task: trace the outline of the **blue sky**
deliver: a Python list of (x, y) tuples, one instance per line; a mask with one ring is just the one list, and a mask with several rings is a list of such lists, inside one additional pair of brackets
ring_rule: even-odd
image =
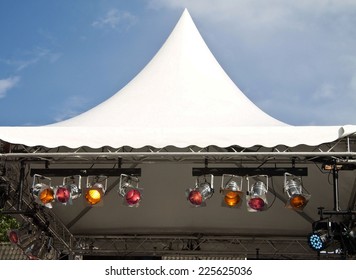
[(356, 124), (356, 0), (302, 0), (298, 1), (278, 0), (179, 0), (93, 0), (59, 1), (37, 0), (28, 1), (14, 0), (0, 0), (0, 126), (27, 125), (42, 125), (52, 123), (72, 117), (93, 107), (114, 94), (128, 82), (148, 63), (164, 42), (174, 27), (184, 9), (188, 9), (195, 23), (210, 49), (227, 73), (243, 92), (262, 109), (277, 119), (293, 125), (333, 125)]

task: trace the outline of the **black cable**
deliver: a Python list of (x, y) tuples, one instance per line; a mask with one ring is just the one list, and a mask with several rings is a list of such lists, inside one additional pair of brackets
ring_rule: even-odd
[(273, 177), (271, 177), (271, 185), (273, 192), (274, 198), (272, 202), (268, 207), (266, 210), (270, 209), (272, 207), (276, 200), (276, 194), (275, 194), (276, 192), (274, 186)]

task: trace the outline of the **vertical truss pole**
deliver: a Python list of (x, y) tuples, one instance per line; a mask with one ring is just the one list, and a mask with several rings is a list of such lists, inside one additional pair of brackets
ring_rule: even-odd
[(21, 166), (20, 170), (19, 179), (18, 192), (19, 190), (18, 199), (18, 203), (17, 207), (20, 212), (22, 209), (23, 191), (24, 187), (25, 175), (25, 169), (26, 165), (24, 161), (21, 161)]
[(338, 171), (336, 165), (337, 164), (334, 164), (333, 169), (333, 185), (334, 203), (334, 211), (338, 211), (340, 210), (339, 203), (339, 194), (338, 177)]

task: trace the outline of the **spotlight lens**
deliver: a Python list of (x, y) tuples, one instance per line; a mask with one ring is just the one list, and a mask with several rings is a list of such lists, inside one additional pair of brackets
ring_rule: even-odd
[(226, 204), (227, 205), (231, 207), (235, 206), (239, 203), (241, 198), (240, 197), (238, 193), (233, 191), (229, 191), (231, 192), (227, 192), (224, 198), (224, 200)]
[(290, 205), (294, 208), (299, 208), (303, 207), (306, 203), (306, 198), (304, 196), (300, 195), (297, 195), (293, 197), (290, 200)]
[(255, 210), (260, 211), (262, 210), (265, 204), (265, 203), (263, 199), (259, 197), (254, 197), (256, 198), (251, 198), (248, 202), (249, 207)]
[(128, 191), (125, 196), (126, 202), (130, 205), (134, 205), (138, 203), (140, 201), (141, 197), (141, 193), (137, 190), (132, 189)]
[(10, 231), (8, 235), (8, 237), (11, 243), (16, 244), (19, 242), (19, 238), (17, 232), (15, 231)]
[(188, 200), (194, 205), (201, 205), (202, 203), (202, 196), (200, 192), (196, 190), (194, 190), (189, 193)]
[(321, 236), (315, 233), (314, 233), (309, 236), (308, 241), (309, 244), (312, 249), (318, 251), (322, 250), (324, 246), (324, 242), (322, 241)]
[(54, 191), (52, 189), (48, 188), (45, 189), (40, 193), (39, 198), (42, 203), (45, 204), (51, 203), (54, 199)]
[(101, 200), (101, 192), (99, 190), (95, 189), (89, 189), (87, 192), (85, 197), (89, 204), (94, 205), (100, 202)]
[(70, 191), (65, 187), (60, 187), (57, 189), (56, 196), (57, 200), (62, 203), (67, 203), (70, 198)]

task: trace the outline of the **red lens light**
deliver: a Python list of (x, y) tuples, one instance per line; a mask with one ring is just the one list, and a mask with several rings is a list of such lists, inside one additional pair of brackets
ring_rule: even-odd
[(63, 187), (59, 187), (57, 190), (56, 194), (56, 198), (59, 202), (63, 203), (67, 203), (69, 201), (70, 197), (70, 192), (67, 188)]
[(17, 232), (15, 231), (10, 231), (8, 235), (8, 237), (11, 243), (17, 244), (19, 242), (19, 238)]
[(138, 190), (132, 189), (128, 191), (125, 196), (126, 201), (128, 204), (129, 205), (135, 205), (139, 202), (141, 198), (141, 194)]
[(188, 198), (191, 204), (192, 203), (194, 205), (201, 205), (202, 203), (202, 196), (200, 192), (195, 190), (194, 190), (190, 192)]
[(262, 210), (265, 205), (265, 203), (263, 199), (259, 197), (254, 197), (256, 198), (251, 198), (248, 202), (249, 207), (255, 210), (260, 211)]

